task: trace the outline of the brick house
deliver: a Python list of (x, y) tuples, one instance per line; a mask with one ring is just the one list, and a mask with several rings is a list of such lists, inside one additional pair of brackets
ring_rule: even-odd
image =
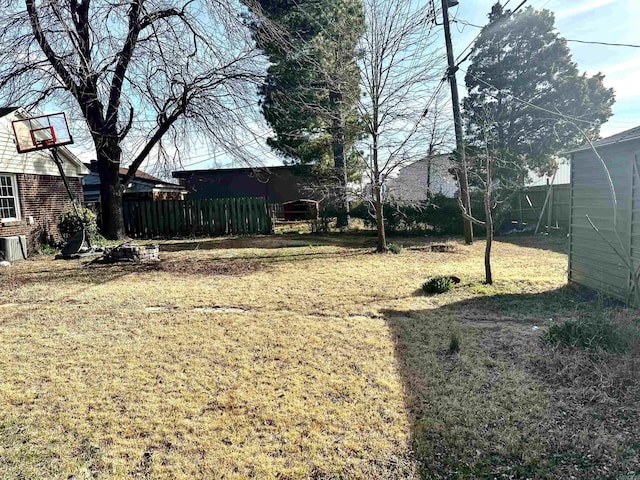
[[(72, 205), (61, 177), (49, 151), (42, 150), (21, 154), (17, 153), (11, 122), (17, 119), (23, 119), (29, 116), (22, 108), (0, 108), (0, 237), (22, 235), (27, 237), (29, 250), (33, 251), (36, 246), (51, 239), (60, 240), (57, 225), (60, 215), (71, 209)], [(71, 189), (77, 199), (82, 200), (82, 177), (88, 173), (88, 169), (66, 147), (59, 147), (58, 152)]]

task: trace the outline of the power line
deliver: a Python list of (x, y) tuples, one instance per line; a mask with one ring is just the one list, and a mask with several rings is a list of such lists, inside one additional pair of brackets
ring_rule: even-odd
[[(458, 59), (456, 59), (456, 66), (458, 66), (462, 63), (466, 61), (473, 53), (473, 48), (469, 52), (461, 61), (460, 58), (464, 52), (472, 46), (478, 38), (482, 32), (481, 30), (474, 38), (463, 50), (458, 56)], [(506, 18), (508, 18), (516, 13), (528, 0), (523, 0), (514, 10), (510, 11)], [(485, 28), (480, 26), (472, 24), (467, 22), (468, 25), (473, 26), (479, 28)], [(458, 19), (453, 19), (456, 20)]]
[(640, 45), (634, 44), (616, 43), (612, 43), (595, 41), (591, 41), (571, 39), (564, 39), (568, 42), (573, 42), (587, 44), (592, 44), (610, 46), (623, 47), (640, 48)]
[[(607, 46), (620, 47), (640, 48), (640, 44), (615, 43), (595, 41), (591, 41), (574, 39), (565, 39), (565, 41), (586, 44), (591, 44)], [(471, 23), (467, 21), (460, 19), (455, 18), (451, 20), (457, 23), (461, 23), (466, 26), (470, 26), (481, 29), (484, 28), (483, 26)], [(470, 44), (461, 54), (469, 48)], [(462, 61), (466, 60), (466, 56)]]
[[(520, 98), (505, 90), (495, 86), (461, 68), (461, 70), (483, 84), (495, 90), (500, 93), (504, 93), (513, 99), (521, 103), (531, 107), (538, 110), (548, 113), (561, 118), (565, 120), (568, 119), (573, 121), (578, 122), (589, 124), (593, 124), (593, 122), (576, 117), (574, 117), (553, 111), (543, 107), (534, 104), (529, 101)], [(496, 96), (486, 93), (490, 96), (494, 98), (498, 98)]]

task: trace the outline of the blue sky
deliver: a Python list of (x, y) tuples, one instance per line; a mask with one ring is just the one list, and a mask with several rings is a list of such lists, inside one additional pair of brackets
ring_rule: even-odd
[[(525, 6), (529, 5), (536, 9), (545, 8), (555, 13), (557, 30), (563, 38), (577, 40), (635, 44), (640, 46), (640, 0), (528, 0)], [(602, 128), (602, 135), (607, 136), (640, 125), (640, 48), (616, 47), (568, 42), (569, 46), (580, 71), (585, 71), (589, 74), (594, 74), (600, 71), (605, 74), (605, 86), (614, 88), (616, 92), (616, 102), (613, 108), (614, 115)], [(487, 15), (496, 0), (459, 0), (459, 5), (450, 9), (451, 15), (464, 21), (478, 25), (485, 25), (488, 20)], [(457, 23), (452, 26), (452, 35), (454, 43), (454, 52), (460, 52), (472, 41), (479, 32), (478, 28)], [(514, 8), (520, 4), (521, 0), (510, 0), (507, 8)], [(459, 82), (463, 83), (463, 74), (459, 74)], [(461, 87), (462, 97), (464, 92)]]

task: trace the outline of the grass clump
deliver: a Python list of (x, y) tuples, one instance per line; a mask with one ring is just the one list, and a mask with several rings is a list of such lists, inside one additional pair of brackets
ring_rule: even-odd
[(422, 284), (422, 289), (425, 293), (432, 294), (443, 293), (450, 290), (453, 286), (454, 282), (452, 278), (448, 276), (435, 276), (430, 278)]
[(585, 314), (576, 320), (568, 320), (551, 326), (542, 336), (542, 341), (547, 345), (559, 344), (570, 347), (593, 350), (603, 350), (610, 353), (622, 354), (628, 352), (631, 348), (640, 338), (640, 332), (636, 325), (619, 325), (612, 320), (610, 313), (601, 308), (597, 308), (592, 314)]
[(402, 247), (399, 245), (391, 243), (390, 242), (387, 246), (389, 252), (395, 254), (400, 254), (402, 250)]
[(449, 353), (452, 355), (458, 353), (460, 350), (460, 341), (458, 335), (452, 332), (449, 345)]

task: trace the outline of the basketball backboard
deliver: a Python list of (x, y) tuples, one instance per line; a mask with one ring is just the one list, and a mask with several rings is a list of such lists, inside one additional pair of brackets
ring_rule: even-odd
[(18, 153), (24, 153), (37, 150), (46, 149), (73, 143), (73, 139), (68, 127), (65, 113), (53, 113), (20, 120), (16, 120), (12, 122)]

